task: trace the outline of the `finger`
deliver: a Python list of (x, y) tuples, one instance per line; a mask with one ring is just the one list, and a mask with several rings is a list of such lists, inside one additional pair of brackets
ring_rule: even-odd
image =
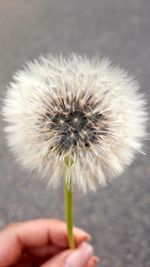
[[(51, 242), (55, 245), (61, 247), (68, 247), (67, 229), (66, 225), (67, 224), (61, 221), (55, 220), (51, 220)], [(75, 241), (75, 242), (77, 246), (81, 244), (83, 241), (87, 240), (91, 240), (91, 236), (86, 232), (76, 227), (74, 227), (73, 230)]]
[(64, 249), (57, 246), (51, 245), (48, 245), (44, 246), (35, 248), (31, 248), (28, 250), (27, 251), (29, 254), (37, 257), (53, 256), (56, 254), (57, 254), (63, 251)]
[(66, 250), (57, 255), (52, 258), (41, 265), (39, 266), (42, 267), (55, 267), (53, 266), (58, 267), (64, 267), (64, 263), (66, 258), (68, 257), (71, 252), (71, 250)]
[[(6, 227), (1, 233), (5, 230), (16, 232), (21, 243), (25, 244), (27, 246), (39, 246), (46, 245), (51, 243), (61, 247), (66, 247), (67, 245), (67, 234), (66, 223), (62, 221), (51, 219), (53, 220), (44, 219), (41, 219), (37, 220), (20, 223), (12, 224), (12, 226)], [(84, 241), (87, 240), (91, 240), (91, 236), (86, 232), (83, 230), (76, 227), (74, 227), (73, 230), (76, 244), (78, 245)]]
[[(0, 234), (0, 267), (4, 267), (12, 264), (21, 256), (22, 252), (25, 247), (38, 247), (50, 244), (50, 243), (63, 248), (67, 247), (67, 242), (68, 244), (67, 237), (66, 225), (64, 222), (56, 220), (50, 220), (39, 220), (15, 224), (10, 227), (6, 227)], [(74, 228), (74, 233), (76, 244), (78, 245), (85, 240), (89, 239), (89, 235), (84, 231), (78, 228)]]
[(55, 256), (50, 260), (43, 264), (41, 267), (78, 267), (86, 267), (93, 254), (93, 249), (89, 244), (85, 243), (82, 243), (77, 249), (73, 250), (69, 250), (61, 253)]
[[(36, 258), (35, 259), (31, 257), (32, 258), (29, 257), (22, 259), (21, 258), (20, 262), (17, 263), (17, 265), (13, 265), (13, 267), (28, 267), (32, 266), (36, 267), (37, 266), (41, 266), (41, 264), (45, 263), (44, 265), (49, 263), (48, 258), (42, 259), (44, 258), (40, 259)], [(93, 267), (97, 266), (98, 262), (99, 262), (99, 258), (94, 256), (92, 257), (91, 257), (86, 266), (87, 267)], [(63, 262), (65, 259), (71, 252), (69, 249), (68, 251), (66, 251), (62, 253), (62, 250), (61, 252), (62, 254), (60, 255), (62, 259)], [(48, 261), (46, 264), (45, 261)], [(33, 264), (34, 261), (34, 266)], [(58, 257), (57, 258), (58, 260)], [(54, 261), (54, 258), (53, 259)], [(55, 259), (56, 261), (56, 258)]]
[(89, 260), (89, 261), (86, 267), (94, 267), (98, 264), (99, 260), (99, 258), (94, 256)]

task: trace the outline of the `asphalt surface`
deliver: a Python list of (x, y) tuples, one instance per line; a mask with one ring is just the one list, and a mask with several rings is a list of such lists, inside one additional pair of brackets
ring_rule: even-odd
[[(142, 91), (146, 93), (147, 101), (150, 103), (150, 0), (144, 0), (54, 0), (1, 0), (0, 5), (0, 97), (2, 98), (14, 71), (22, 66), (26, 61), (47, 53), (61, 53), (65, 55), (73, 51), (81, 54), (85, 53), (89, 56), (97, 54), (110, 57), (113, 61), (130, 70), (138, 79), (142, 87)], [(150, 205), (150, 146), (148, 141), (145, 145), (147, 156), (138, 156), (136, 161), (132, 165), (123, 175), (112, 182), (107, 188), (98, 190), (96, 194), (89, 194), (85, 196), (77, 192), (74, 196), (74, 220), (75, 224), (88, 230), (93, 236), (93, 242), (96, 254), (101, 257), (101, 267), (150, 267), (150, 213), (149, 209)], [(46, 189), (46, 185), (19, 168), (8, 151), (4, 139), (4, 135), (2, 131), (3, 123), (0, 122), (0, 228), (10, 222), (42, 217), (52, 217), (63, 218), (63, 194), (61, 189), (55, 192), (50, 189)]]

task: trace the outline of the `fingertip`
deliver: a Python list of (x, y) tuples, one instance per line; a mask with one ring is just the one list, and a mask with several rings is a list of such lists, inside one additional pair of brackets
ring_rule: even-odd
[(82, 243), (76, 250), (72, 251), (72, 252), (67, 258), (65, 262), (65, 267), (76, 267), (78, 264), (78, 267), (82, 267), (86, 265), (92, 256), (93, 254), (93, 248), (90, 244), (86, 243)]
[(99, 264), (100, 259), (98, 257), (94, 256), (89, 260), (87, 267), (93, 267), (97, 266), (98, 262)]
[(84, 241), (91, 241), (92, 240), (92, 236), (88, 233), (85, 231), (79, 228), (74, 227), (73, 229), (74, 235), (78, 244), (79, 244)]

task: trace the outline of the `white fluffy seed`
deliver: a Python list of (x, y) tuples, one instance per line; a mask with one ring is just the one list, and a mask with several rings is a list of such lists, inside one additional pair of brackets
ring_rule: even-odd
[[(139, 86), (137, 82), (123, 70), (118, 67), (113, 66), (107, 59), (96, 60), (94, 59), (90, 60), (74, 55), (64, 58), (55, 58), (49, 55), (47, 58), (41, 58), (37, 61), (28, 63), (23, 70), (16, 73), (13, 83), (10, 84), (4, 102), (3, 113), (4, 119), (8, 124), (5, 130), (9, 146), (22, 165), (32, 170), (37, 169), (43, 177), (47, 178), (49, 183), (56, 187), (60, 184), (63, 173), (63, 160), (66, 153), (70, 155), (75, 160), (71, 170), (72, 174), (72, 182), (85, 192), (88, 190), (94, 190), (98, 184), (105, 184), (107, 180), (122, 173), (125, 167), (130, 164), (133, 160), (137, 151), (142, 151), (142, 143), (146, 136), (146, 129), (147, 113), (145, 110), (145, 101), (142, 94), (139, 91)], [(70, 139), (63, 140), (69, 148), (67, 152), (58, 150), (61, 140), (61, 136), (56, 128), (52, 128), (52, 118), (63, 108), (59, 106), (59, 99), (63, 99), (66, 110), (76, 110), (76, 104), (72, 104), (72, 97), (78, 99), (81, 107), (89, 120), (96, 112), (103, 115), (92, 124), (96, 133), (96, 142), (90, 141), (85, 147), (83, 141), (84, 137), (89, 138), (93, 128), (82, 129), (80, 136), (81, 140), (77, 140), (76, 148), (70, 145)], [(90, 96), (92, 96), (92, 101), (97, 104), (88, 110), (87, 101)], [(64, 119), (60, 119), (59, 123), (63, 128)], [(75, 117), (74, 122), (79, 123), (79, 119)], [(75, 135), (71, 132), (71, 138)]]

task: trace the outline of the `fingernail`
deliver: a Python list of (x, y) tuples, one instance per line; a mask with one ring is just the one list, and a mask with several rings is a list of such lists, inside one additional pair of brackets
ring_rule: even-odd
[(66, 260), (65, 263), (65, 267), (82, 267), (86, 264), (93, 254), (93, 249), (91, 245), (87, 243), (82, 243), (74, 252), (73, 251)]

